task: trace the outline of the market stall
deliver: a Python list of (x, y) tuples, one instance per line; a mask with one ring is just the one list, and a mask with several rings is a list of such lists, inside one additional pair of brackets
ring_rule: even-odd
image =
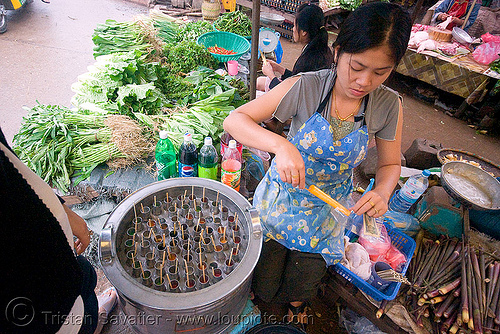
[(486, 88), (490, 86), (490, 82), (494, 84), (500, 79), (500, 74), (489, 67), (490, 62), (486, 63), (484, 61), (478, 62), (479, 56), (473, 56), (471, 45), (472, 39), (467, 34), (463, 41), (456, 35), (460, 42), (451, 35), (451, 31), (447, 32), (446, 41), (438, 39), (434, 41), (428, 33), (436, 28), (418, 24), (413, 27), (412, 40), (404, 57), (396, 69), (398, 73), (415, 78), (432, 85), (439, 89), (466, 99), (469, 105), (478, 102), (487, 93)]
[[(250, 326), (261, 320), (247, 302), (252, 272), (260, 252), (262, 232), (256, 210), (249, 204), (249, 193), (227, 187), (216, 181), (194, 178), (179, 182), (179, 178), (152, 184), (156, 177), (137, 177), (151, 161), (159, 130), (166, 131), (177, 153), (188, 140), (199, 147), (206, 137), (211, 137), (226, 150), (242, 149), (223, 137), (222, 122), (231, 111), (248, 100), (249, 94), (241, 67), (248, 58), (250, 27), (248, 19), (235, 12), (224, 16), (213, 24), (202, 21), (186, 23), (158, 13), (127, 23), (108, 21), (96, 29), (94, 36), (96, 60), (72, 87), (75, 95), (71, 101), (76, 108), (38, 105), (31, 109), (15, 139), (17, 154), (40, 176), (64, 193), (79, 194), (93, 192), (92, 201), (100, 195), (114, 198), (116, 202), (104, 211), (109, 218), (100, 235), (99, 261), (118, 290), (125, 315), (137, 315), (144, 311), (168, 317), (180, 314), (222, 314), (237, 317), (243, 314), (252, 318)], [(465, 306), (473, 316), (475, 326), (482, 322), (487, 328), (498, 329), (498, 308), (489, 310), (497, 301), (499, 264), (497, 251), (485, 247), (475, 254), (479, 238), (461, 242), (454, 238), (416, 234), (414, 221), (422, 218), (404, 214), (395, 221), (388, 218), (362, 222), (365, 234), (356, 235), (347, 230), (350, 245), (361, 245), (360, 236), (380, 250), (378, 239), (383, 234), (383, 252), (365, 262), (369, 277), (363, 278), (344, 262), (331, 266), (323, 297), (329, 301), (339, 301), (371, 319), (383, 330), (392, 333), (436, 331), (436, 325), (448, 328), (470, 326), (473, 320), (457, 317)], [(135, 330), (147, 332), (190, 331), (209, 333), (243, 332), (247, 327), (233, 328), (225, 324), (183, 325), (167, 323), (159, 326), (135, 324)], [(245, 150), (246, 173), (254, 175), (255, 180), (264, 175), (266, 153)], [(468, 84), (461, 90), (470, 89), (488, 74), (469, 69)], [(491, 210), (498, 210), (498, 180), (491, 181)], [(230, 60), (238, 62), (234, 76), (217, 67)], [(466, 289), (471, 306), (458, 297), (459, 280), (474, 280), (476, 284), (460, 285), (462, 297)], [(444, 87), (453, 87), (453, 80), (448, 76), (439, 83)], [(386, 264), (383, 271), (374, 269), (370, 261)], [(257, 55), (254, 22), (252, 58)], [(434, 315), (443, 323), (438, 325), (426, 320)], [(415, 66), (413, 60), (404, 60), (400, 66)], [(441, 75), (447, 70), (444, 63), (435, 75)], [(228, 42), (215, 36), (230, 36)], [(231, 24), (238, 19), (242, 24)]]

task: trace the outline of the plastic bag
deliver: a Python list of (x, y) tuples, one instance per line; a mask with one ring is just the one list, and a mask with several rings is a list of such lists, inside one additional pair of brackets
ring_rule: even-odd
[(417, 219), (411, 215), (394, 211), (387, 211), (382, 217), (385, 223), (394, 228), (395, 228), (411, 237), (415, 237), (418, 233), (420, 229), (420, 225)]
[(377, 220), (377, 225), (380, 232), (380, 236), (378, 237), (369, 236), (364, 234), (362, 228), (358, 241), (366, 250), (370, 256), (371, 261), (377, 262), (378, 261), (384, 261), (379, 259), (380, 258), (384, 257), (391, 247), (391, 240), (384, 225)]
[(493, 35), (488, 32), (488, 33), (482, 35), (481, 38), (482, 39), (484, 43), (495, 42), (500, 42), (500, 36)]
[(400, 272), (406, 262), (406, 256), (398, 250), (395, 246), (391, 245), (391, 246), (387, 252), (387, 253), (380, 257), (380, 260), (390, 265), (395, 271)]
[(358, 243), (350, 243), (348, 237), (344, 237), (345, 248), (344, 257), (341, 262), (345, 267), (364, 280), (366, 280), (370, 277), (372, 264), (368, 253), (364, 247)]
[(339, 322), (340, 326), (344, 327), (349, 334), (386, 334), (377, 328), (374, 324), (369, 321), (366, 317), (360, 316), (352, 310), (346, 308), (342, 310), (340, 315)]
[(481, 64), (487, 65), (499, 58), (500, 48), (500, 42), (488, 42), (490, 43), (485, 43), (479, 46), (474, 50), (473, 55), (474, 60)]

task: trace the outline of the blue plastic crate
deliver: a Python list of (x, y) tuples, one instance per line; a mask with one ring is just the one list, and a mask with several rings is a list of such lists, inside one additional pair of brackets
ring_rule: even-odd
[[(391, 300), (395, 298), (399, 290), (401, 283), (394, 282), (389, 284), (390, 285), (381, 291), (372, 286), (341, 264), (338, 263), (334, 265), (334, 270), (340, 275), (353, 284), (362, 291), (377, 301), (387, 300)], [(392, 229), (388, 224), (384, 224), (391, 239), (392, 246), (393, 245), (406, 256), (407, 260), (401, 272), (404, 276), (406, 272), (414, 252), (416, 245), (414, 240), (396, 229)]]

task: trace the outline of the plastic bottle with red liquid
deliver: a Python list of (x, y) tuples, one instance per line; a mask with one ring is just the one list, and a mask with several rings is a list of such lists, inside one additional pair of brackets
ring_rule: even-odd
[(242, 161), (242, 156), (237, 148), (235, 140), (230, 140), (228, 147), (224, 151), (222, 158), (221, 171), (221, 182), (229, 186), (239, 192), (240, 186), (241, 173)]
[(228, 146), (230, 140), (234, 140), (236, 141), (236, 147), (240, 153), (241, 155), (242, 153), (243, 145), (235, 140), (231, 135), (227, 132), (224, 132), (221, 136), (220, 142), (221, 146), (221, 158), (224, 154), (224, 153)]

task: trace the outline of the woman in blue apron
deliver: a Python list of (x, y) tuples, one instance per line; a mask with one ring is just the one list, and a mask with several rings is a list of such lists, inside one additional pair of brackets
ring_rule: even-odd
[[(242, 144), (276, 154), (269, 170), (255, 191), (253, 204), (259, 211), (266, 238), (259, 262), (254, 273), (253, 289), (256, 295), (266, 302), (289, 303), (289, 316), (301, 323), (307, 322), (304, 302), (314, 297), (326, 267), (341, 259), (343, 251), (343, 219), (331, 212), (331, 207), (309, 193), (305, 187), (314, 184), (334, 198), (345, 202), (352, 191), (352, 170), (364, 159), (369, 140), (375, 138), (378, 154), (378, 165), (375, 187), (358, 201), (351, 209), (356, 213), (379, 217), (387, 211), (387, 203), (399, 177), (402, 124), (401, 100), (398, 94), (382, 85), (405, 53), (411, 30), (411, 21), (408, 15), (399, 5), (377, 2), (362, 6), (350, 14), (344, 22), (334, 45), (335, 65), (332, 69), (303, 73), (286, 80), (265, 95), (238, 108), (224, 121), (224, 128)], [(272, 116), (283, 122), (292, 117), (288, 140), (262, 128), (258, 124)]]

